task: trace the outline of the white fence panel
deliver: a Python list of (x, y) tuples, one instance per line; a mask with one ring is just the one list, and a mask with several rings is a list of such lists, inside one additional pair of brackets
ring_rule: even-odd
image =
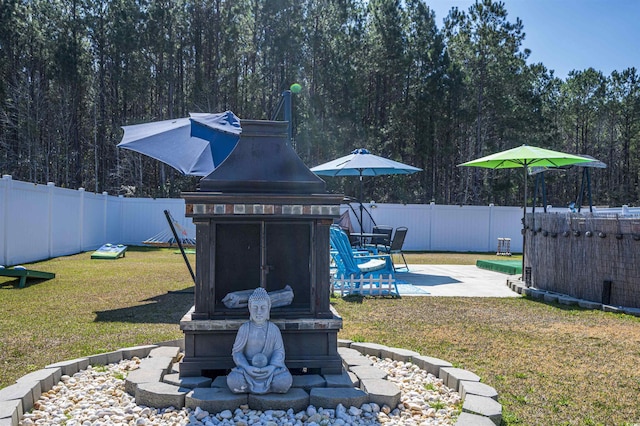
[(49, 257), (49, 216), (47, 186), (34, 184), (18, 181), (10, 181), (10, 191), (5, 200), (4, 213), (7, 224), (4, 228), (4, 241), (6, 252), (3, 264), (12, 265), (29, 262), (34, 259), (41, 259)]
[(415, 250), (430, 250), (431, 242), (431, 227), (433, 210), (431, 205), (403, 204), (375, 204), (367, 206), (373, 218), (378, 225), (387, 225), (396, 228), (400, 226), (406, 226), (408, 230), (403, 248), (408, 251)]
[(185, 218), (185, 203), (183, 199), (144, 199), (116, 197), (86, 192), (82, 189), (74, 190), (56, 187), (52, 184), (40, 185), (13, 180), (7, 175), (0, 180), (0, 265), (12, 265), (93, 250), (106, 243), (120, 243), (130, 245), (141, 245), (143, 241), (161, 232), (169, 233), (170, 229), (164, 213), (165, 209), (170, 211), (175, 221), (191, 235), (195, 237), (195, 227), (190, 218)]
[(193, 230), (192, 235), (195, 235), (195, 227), (190, 219), (185, 218), (185, 204), (183, 199), (151, 199), (129, 198), (120, 198), (121, 203), (121, 227), (122, 243), (130, 245), (141, 245), (143, 241), (163, 231), (169, 231), (169, 226), (163, 210), (169, 210), (172, 216), (179, 224), (185, 228)]
[(94, 250), (107, 243), (106, 238), (105, 218), (108, 213), (105, 209), (107, 194), (98, 194), (87, 192), (81, 193), (82, 205), (81, 210), (82, 214), (82, 251)]
[(438, 206), (434, 212), (434, 221), (438, 225), (433, 227), (432, 250), (439, 251), (487, 251), (489, 216), (489, 207), (479, 206)]
[(7, 227), (10, 226), (6, 214), (8, 210), (9, 199), (10, 193), (11, 177), (7, 175), (0, 178), (0, 265), (5, 265), (8, 252), (7, 254), (7, 246), (8, 242), (7, 237)]
[(81, 222), (82, 224), (80, 191), (71, 190), (48, 185), (49, 199), (48, 215), (50, 219), (49, 227), (50, 243), (49, 257), (64, 255), (74, 254), (82, 251), (82, 241)]
[(121, 209), (123, 197), (116, 197), (108, 196), (107, 199), (106, 210), (107, 212), (104, 225), (105, 227), (105, 243), (119, 244), (120, 242), (124, 241), (123, 237), (121, 224), (124, 220), (122, 214), (122, 209)]
[[(511, 238), (510, 242), (511, 252), (522, 253), (522, 245), (523, 241), (521, 232), (522, 228), (523, 207), (494, 207), (492, 211), (490, 243), (494, 246), (490, 245), (488, 251), (493, 251), (497, 250), (497, 238)], [(531, 212), (530, 207), (526, 211)]]
[(518, 252), (522, 250), (522, 243), (520, 231), (522, 210), (517, 207), (437, 205), (433, 204), (426, 205), (410, 204), (406, 205), (398, 204), (367, 204), (366, 206), (374, 220), (378, 225), (404, 226), (408, 228), (404, 249), (408, 251), (467, 251), (490, 252), (497, 248), (497, 239), (504, 237), (512, 239), (512, 251)]
[(128, 198), (120, 198), (122, 215), (121, 232), (123, 240), (118, 243), (129, 245), (141, 245), (143, 241), (149, 237), (158, 233), (158, 229), (164, 229), (168, 226), (162, 208), (156, 200), (152, 199)]

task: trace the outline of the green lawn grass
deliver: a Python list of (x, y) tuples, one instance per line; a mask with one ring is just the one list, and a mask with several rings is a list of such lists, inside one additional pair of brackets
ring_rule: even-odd
[[(462, 252), (405, 252), (405, 256), (409, 264), (440, 264), (463, 265), (475, 265), (477, 260), (498, 260), (502, 261), (507, 260), (522, 260), (522, 255), (504, 256), (498, 256), (494, 254), (488, 253)], [(396, 253), (395, 258), (396, 263), (401, 260)]]
[[(632, 316), (547, 304), (525, 298), (406, 297), (399, 299), (331, 299), (345, 322), (339, 338), (372, 342), (415, 350), (425, 355), (440, 358), (480, 375), (483, 381), (499, 390), (505, 425), (629, 425), (640, 422), (640, 368), (640, 319)], [(193, 283), (181, 256), (172, 249), (145, 249), (132, 247), (128, 250), (125, 258), (116, 260), (91, 260), (89, 252), (28, 265), (34, 269), (56, 272), (56, 279), (29, 283), (25, 289), (18, 289), (16, 280), (0, 277), (0, 387), (7, 386), (23, 375), (51, 363), (131, 346), (181, 338), (178, 322), (193, 302), (193, 294), (181, 290), (192, 290)], [(490, 254), (466, 253), (411, 253), (407, 255), (408, 263), (475, 264), (475, 260), (497, 258)], [(189, 255), (193, 265), (196, 256)]]
[(56, 279), (38, 281), (28, 280), (26, 288), (18, 289), (16, 280), (0, 277), (0, 362), (3, 367), (0, 371), (0, 388), (8, 385), (27, 372), (41, 368), (50, 363), (113, 350), (128, 346), (153, 343), (183, 337), (179, 327), (180, 319), (193, 303), (193, 294), (172, 293), (177, 290), (192, 289), (193, 283), (181, 256), (174, 254), (174, 249), (149, 249), (130, 247), (124, 258), (113, 260), (91, 260), (91, 252), (48, 260), (25, 266), (34, 269), (56, 273)]

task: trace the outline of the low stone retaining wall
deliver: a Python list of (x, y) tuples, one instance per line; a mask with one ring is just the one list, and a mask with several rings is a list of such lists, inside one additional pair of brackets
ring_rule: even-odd
[[(366, 402), (375, 402), (380, 405), (394, 406), (400, 402), (400, 390), (391, 383), (379, 378), (368, 368), (365, 355), (391, 359), (395, 361), (410, 362), (441, 379), (448, 388), (460, 393), (463, 403), (462, 413), (457, 420), (456, 426), (475, 425), (499, 425), (502, 417), (502, 407), (497, 401), (498, 395), (494, 388), (480, 382), (480, 377), (469, 371), (453, 367), (451, 363), (400, 348), (393, 348), (372, 343), (359, 343), (346, 340), (339, 340), (339, 352), (349, 373), (342, 377), (333, 378), (334, 382), (315, 383), (309, 378), (298, 377), (298, 388), (288, 398), (281, 395), (240, 395), (248, 401), (241, 401), (262, 410), (269, 408), (296, 405), (295, 409), (315, 402), (316, 406), (344, 404), (358, 406)], [(91, 365), (106, 365), (137, 357), (143, 360), (137, 373), (128, 377), (124, 387), (128, 393), (135, 393), (137, 404), (150, 406), (170, 404), (177, 407), (186, 405), (188, 391), (177, 391), (188, 382), (199, 392), (190, 392), (190, 404), (214, 404), (206, 407), (214, 410), (220, 407), (215, 401), (223, 404), (236, 406), (239, 401), (219, 398), (220, 393), (207, 382), (208, 387), (197, 388), (198, 378), (180, 378), (171, 367), (184, 347), (184, 340), (177, 340), (160, 344), (124, 348), (117, 351), (64, 361), (49, 365), (42, 369), (28, 374), (17, 380), (16, 384), (0, 389), (0, 426), (17, 426), (24, 413), (30, 411), (43, 392), (47, 392), (60, 381), (62, 374), (71, 376)]]
[(523, 281), (515, 278), (509, 278), (507, 281), (507, 286), (516, 293), (549, 303), (557, 303), (561, 305), (572, 306), (577, 306), (585, 309), (600, 310), (608, 312), (620, 313), (640, 317), (640, 308), (633, 308), (608, 305), (597, 302), (594, 302), (551, 291), (539, 289), (532, 287), (527, 287)]

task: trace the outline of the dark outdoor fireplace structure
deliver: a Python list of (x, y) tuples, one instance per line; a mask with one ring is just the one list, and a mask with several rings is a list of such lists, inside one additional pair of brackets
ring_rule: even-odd
[(194, 308), (183, 317), (180, 325), (185, 335), (185, 356), (180, 365), (180, 376), (218, 376), (234, 366), (231, 350), (238, 329), (248, 318), (247, 308), (227, 308), (222, 300), (228, 293), (262, 287), (271, 292), (290, 286), (294, 294), (293, 303), (271, 309), (271, 321), (279, 326), (284, 340), (287, 366), (293, 373), (306, 371), (321, 374), (338, 374), (342, 372), (341, 360), (337, 352), (337, 334), (342, 326), (342, 320), (330, 306), (329, 261), (329, 230), (334, 218), (338, 217), (342, 196), (326, 193), (325, 183), (306, 167), (287, 141), (287, 122), (241, 120), (242, 132), (239, 142), (226, 160), (208, 176), (202, 179), (198, 191), (181, 194), (186, 202), (186, 213), (196, 224), (196, 279)]

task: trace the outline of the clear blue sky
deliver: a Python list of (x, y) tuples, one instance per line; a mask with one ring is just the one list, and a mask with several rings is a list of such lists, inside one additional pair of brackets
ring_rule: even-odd
[[(609, 76), (613, 70), (622, 71), (633, 66), (640, 71), (640, 0), (503, 0), (508, 13), (508, 20), (513, 23), (518, 16), (523, 22), (525, 37), (522, 47), (530, 49), (529, 63), (542, 62), (549, 70), (555, 70), (554, 76), (565, 79), (571, 70), (584, 70), (590, 67), (603, 72), (604, 76)], [(426, 4), (434, 11), (439, 28), (451, 8), (456, 7), (465, 12), (476, 0), (425, 0)]]

